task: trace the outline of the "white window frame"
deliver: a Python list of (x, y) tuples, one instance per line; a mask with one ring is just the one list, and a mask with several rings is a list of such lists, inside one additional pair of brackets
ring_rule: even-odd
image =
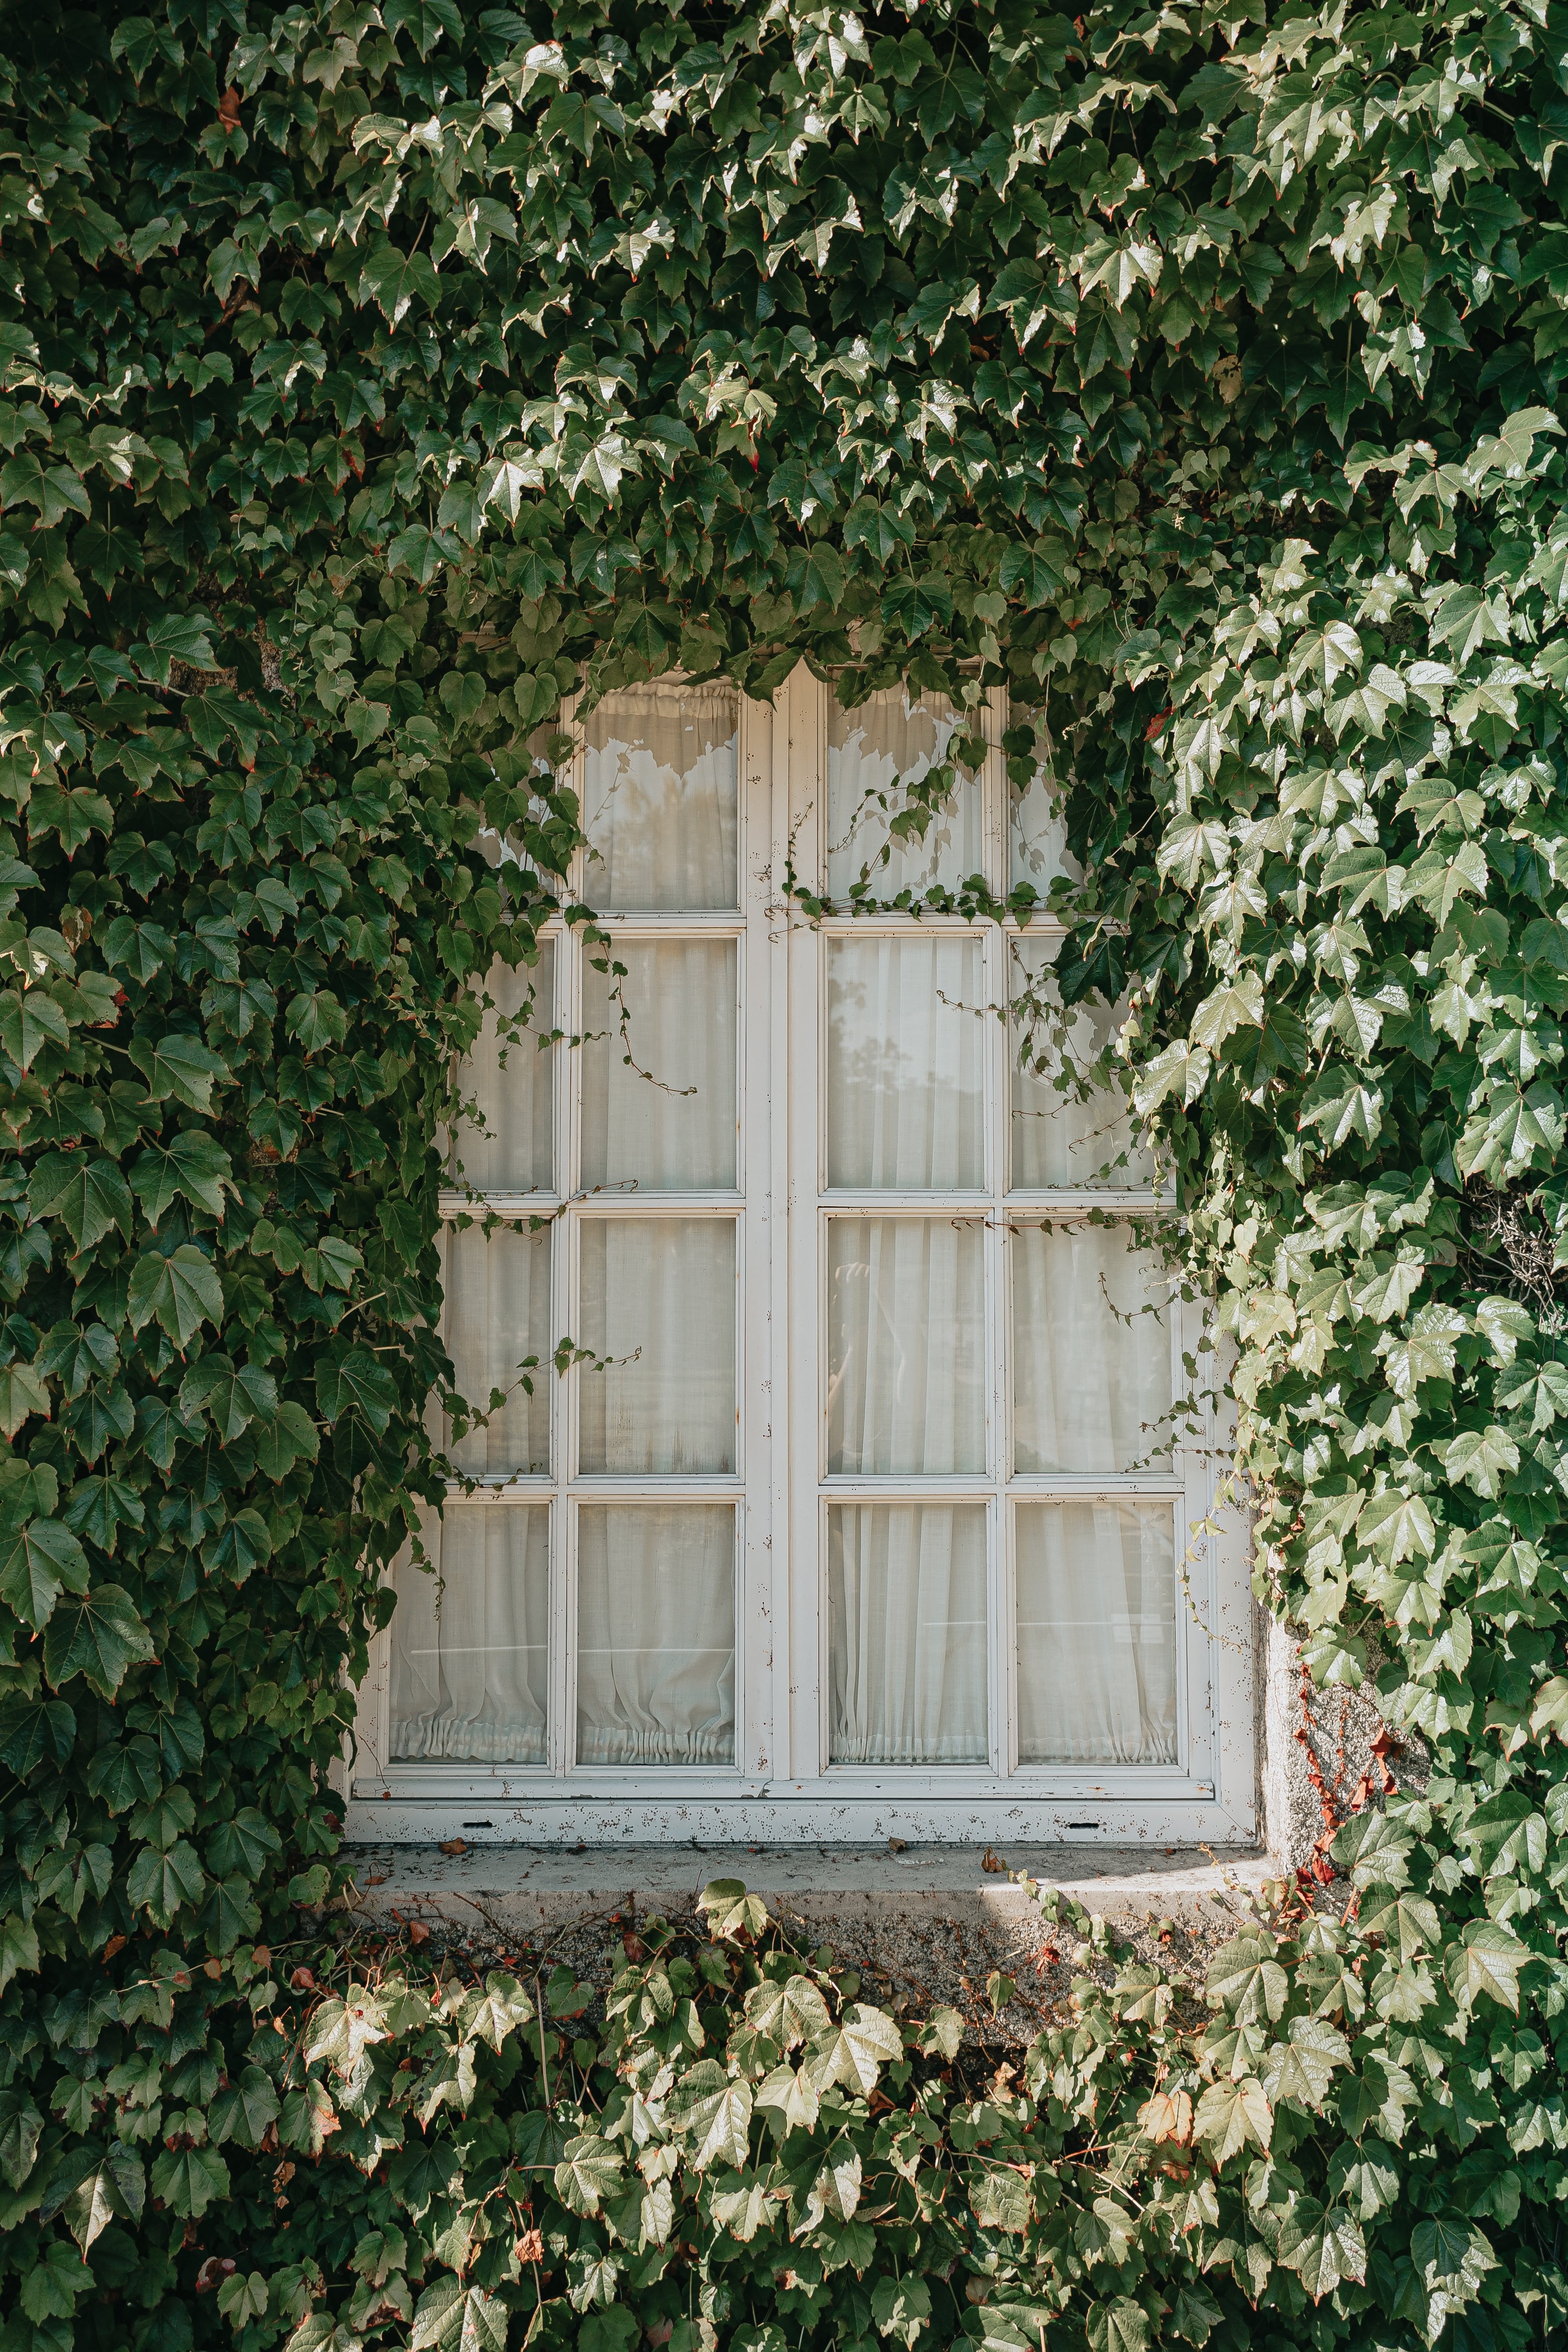
[[(584, 1197), (580, 1191), (575, 1048), (554, 1050), (555, 1192), (487, 1193), (487, 1206), (509, 1217), (552, 1216), (552, 1329), (576, 1337), (580, 1228), (592, 1217), (724, 1215), (737, 1220), (737, 1456), (732, 1478), (637, 1478), (575, 1475), (579, 1371), (541, 1370), (551, 1393), (551, 1476), (490, 1476), (451, 1495), (467, 1507), (538, 1501), (550, 1508), (551, 1654), (548, 1762), (535, 1766), (387, 1759), (391, 1643), (385, 1631), (373, 1640), (353, 1754), (340, 1775), (349, 1838), (422, 1841), (454, 1834), (537, 1844), (928, 1840), (1252, 1843), (1256, 1836), (1255, 1638), (1246, 1521), (1234, 1507), (1215, 1516), (1217, 1416), (1204, 1412), (1196, 1443), (1175, 1451), (1168, 1477), (1008, 1477), (1007, 1227), (1097, 1210), (1152, 1213), (1163, 1205), (1145, 1189), (1006, 1192), (1008, 1040), (1001, 1021), (985, 1021), (986, 1189), (963, 1200), (986, 1223), (989, 1470), (973, 1478), (826, 1478), (823, 1445), (825, 1255), (829, 1215), (942, 1214), (950, 1195), (826, 1192), (820, 1098), (826, 938), (910, 927), (910, 917), (809, 918), (784, 893), (784, 875), (821, 873), (829, 690), (800, 667), (768, 707), (739, 697), (739, 914), (600, 915), (612, 939), (736, 938), (740, 990), (740, 1192)], [(1171, 1767), (1017, 1766), (1014, 1566), (1010, 1499), (1169, 1496), (1187, 1605), (1178, 1597), (1178, 1756)], [(733, 1767), (572, 1767), (575, 1580), (565, 1573), (567, 1528), (584, 1504), (730, 1500), (736, 1513), (736, 1759)], [(989, 1762), (931, 1768), (835, 1767), (827, 1762), (827, 1511), (834, 1498), (984, 1499), (989, 1514)], [(1010, 882), (1009, 796), (1001, 743), (1006, 707), (993, 695), (981, 716), (989, 749), (982, 776), (987, 882), (1001, 896)], [(570, 1036), (581, 1031), (583, 938), (553, 920), (555, 1020)], [(981, 938), (986, 1004), (1003, 1003), (1015, 926), (926, 916), (920, 922)], [(1174, 1394), (1190, 1386), (1180, 1361), (1202, 1339), (1200, 1310), (1177, 1307), (1171, 1319)], [(474, 1213), (471, 1194), (443, 1192), (443, 1218)], [(1061, 926), (1035, 917), (1029, 935), (1048, 937)], [(580, 749), (571, 782), (584, 790)]]

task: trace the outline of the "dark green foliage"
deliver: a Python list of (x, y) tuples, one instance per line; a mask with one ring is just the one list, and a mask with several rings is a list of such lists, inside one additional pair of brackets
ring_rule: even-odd
[[(426, 0), (63, 11), (43, 1), (0, 16), (0, 2217), (5, 2352), (379, 2342), (479, 2347), (522, 2338), (538, 2274), (511, 2235), (534, 2200), (549, 2335), (611, 2352), (668, 2317), (685, 2352), (946, 2338), (1131, 2352), (1152, 2341), (1518, 2348), (1563, 2337), (1564, 1867), (1563, 1105), (1564, 551), (1558, 391), (1568, 349), (1568, 26), (1554, 5), (1048, 11), (1025, 5), (691, 14), (650, 5), (516, 13)], [(1136, 993), (1128, 1058), (1184, 1191), (1184, 1245), (1237, 1347), (1241, 1465), (1261, 1501), (1261, 1589), (1307, 1624), (1321, 1679), (1377, 1687), (1435, 1752), (1430, 1790), (1352, 1820), (1321, 1863), (1353, 1878), (1361, 1922), (1232, 1945), (1202, 2038), (1152, 1975), (1124, 1974), (994, 2091), (872, 2044), (810, 2018), (816, 2120), (690, 2075), (728, 2047), (740, 2087), (782, 2063), (742, 2019), (754, 1963), (729, 1948), (630, 1990), (603, 2049), (555, 2046), (555, 2116), (510, 1990), (396, 1994), (384, 2045), (267, 1978), (265, 1947), (317, 1936), (337, 1865), (328, 1766), (415, 1499), (440, 1491), (422, 1419), (435, 1383), (437, 1140), (450, 1058), (474, 1033), (476, 976), (531, 954), (537, 906), (476, 849), (481, 820), (563, 873), (578, 813), (537, 761), (562, 698), (681, 666), (765, 694), (805, 656), (850, 701), (881, 682), (1015, 694), (1014, 781), (1054, 758), (1084, 870), (1063, 992)], [(632, 2076), (664, 2116), (619, 2106)]]

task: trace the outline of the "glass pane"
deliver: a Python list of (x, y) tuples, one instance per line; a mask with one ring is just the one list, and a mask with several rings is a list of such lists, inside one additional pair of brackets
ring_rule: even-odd
[(397, 1602), (392, 1623), (390, 1759), (441, 1758), (505, 1763), (543, 1763), (547, 1757), (549, 1508), (447, 1503), (444, 1520), (426, 1513), (421, 1531), (435, 1573), (402, 1559), (394, 1574)]
[(734, 1758), (734, 1522), (730, 1507), (680, 1506), (583, 1507), (578, 1517), (577, 1759), (580, 1764), (731, 1764)]
[(832, 1219), (828, 1228), (828, 1473), (859, 1475), (983, 1473), (985, 1467), (982, 1228), (978, 1220)]
[[(454, 1362), (458, 1392), (488, 1421), (449, 1445), (453, 1463), (466, 1474), (548, 1473), (550, 1450), (551, 1326), (551, 1232), (531, 1234), (512, 1226), (496, 1227), (489, 1236), (477, 1224), (461, 1231), (444, 1227), (441, 1239), (446, 1304), (442, 1336)], [(522, 1389), (523, 1360), (532, 1355), (538, 1365), (525, 1375), (533, 1383), (531, 1397)], [(504, 1392), (504, 1404), (489, 1412), (489, 1399), (496, 1390)]]
[(1014, 1468), (1020, 1474), (1100, 1474), (1168, 1466), (1172, 1385), (1168, 1276), (1152, 1252), (1132, 1248), (1123, 1228), (1085, 1224), (1053, 1230), (1017, 1228), (1010, 1235), (1014, 1370)]
[(1019, 1760), (1024, 1763), (1173, 1763), (1176, 1754), (1175, 1558), (1173, 1509), (1169, 1502), (1086, 1500), (1016, 1507), (1018, 1659)]
[[(552, 1185), (552, 1049), (539, 1043), (554, 1026), (554, 949), (546, 941), (535, 967), (513, 970), (497, 961), (487, 977), (486, 991), (493, 1001), (473, 1049), (461, 1065), (458, 1084), (475, 1115), (458, 1121), (453, 1139), (452, 1175), (477, 1190), (549, 1190)], [(533, 998), (528, 1026), (510, 1034), (510, 1023), (529, 1005), (531, 989)]]
[(1012, 1009), (1011, 1101), (1011, 1183), (1014, 1190), (1077, 1187), (1135, 1188), (1153, 1184), (1153, 1157), (1139, 1144), (1125, 1095), (1110, 1089), (1081, 1101), (1070, 1084), (1058, 1084), (1071, 1076), (1062, 1061), (1060, 1026), (1066, 1017), (1068, 1051), (1073, 1064), (1089, 1065), (1100, 1055), (1120, 1024), (1121, 1014), (1104, 1005), (1077, 1005), (1065, 1015), (1048, 975), (1060, 949), (1059, 938), (1016, 940), (1010, 944), (1008, 998)]
[(827, 940), (827, 1179), (829, 1185), (942, 1190), (978, 1188), (984, 1182), (982, 1078), (984, 1032), (982, 948), (979, 940), (952, 936), (916, 938), (868, 935)]
[(598, 910), (732, 909), (738, 907), (737, 807), (738, 771), (738, 698), (731, 688), (657, 683), (608, 694), (585, 720), (584, 829), (591, 845), (584, 887), (585, 903)]
[(581, 1228), (582, 1344), (609, 1362), (603, 1370), (586, 1363), (580, 1373), (580, 1468), (585, 1474), (685, 1475), (732, 1473), (736, 1456), (736, 1242), (732, 1218), (590, 1219)]
[[(889, 824), (908, 805), (905, 789), (944, 761), (961, 721), (947, 698), (933, 693), (913, 701), (902, 688), (873, 695), (851, 712), (830, 703), (827, 730), (826, 888), (831, 898), (845, 898), (868, 866), (871, 896), (889, 900), (907, 888), (919, 897), (934, 885), (953, 890), (984, 866), (982, 792), (977, 778), (963, 772), (920, 839), (893, 838)], [(886, 865), (877, 863), (884, 848), (889, 852)]]
[(984, 1505), (843, 1505), (829, 1511), (829, 1585), (831, 1688), (830, 1759), (835, 1763), (888, 1764), (984, 1763), (988, 1756), (986, 1710), (986, 1514)]
[(584, 964), (583, 1066), (583, 1182), (588, 1186), (634, 1182), (640, 1191), (733, 1190), (736, 1182), (737, 941), (616, 942), (613, 961), (626, 967), (624, 981)]
[(1047, 898), (1052, 880), (1058, 873), (1079, 878), (1082, 866), (1068, 851), (1059, 789), (1047, 765), (1041, 761), (1023, 792), (1009, 788), (1010, 879), (1014, 887), (1028, 884), (1042, 900)]

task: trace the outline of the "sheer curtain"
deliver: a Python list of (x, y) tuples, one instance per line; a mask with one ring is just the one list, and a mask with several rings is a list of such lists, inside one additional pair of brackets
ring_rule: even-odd
[(600, 910), (725, 909), (738, 907), (738, 698), (731, 688), (659, 682), (606, 695), (584, 721), (585, 744), (584, 828), (591, 845), (584, 899)]
[(658, 942), (616, 940), (613, 961), (626, 967), (619, 985), (626, 1016), (624, 1036), (615, 976), (584, 963), (582, 1065), (582, 1169), (584, 1186), (626, 1185), (650, 1192), (734, 1189), (737, 1174), (737, 943), (732, 940)]
[(734, 1757), (735, 1542), (732, 1508), (685, 1504), (581, 1508), (578, 1520), (577, 1757), (587, 1764), (731, 1764)]
[(889, 823), (907, 804), (903, 785), (919, 782), (945, 758), (961, 721), (947, 698), (931, 693), (913, 701), (902, 688), (875, 694), (851, 711), (830, 703), (827, 731), (826, 882), (829, 897), (842, 899), (887, 845), (889, 862), (871, 874), (872, 893), (879, 899), (890, 899), (907, 887), (918, 896), (935, 884), (952, 890), (984, 864), (984, 822), (979, 780), (961, 771), (954, 790), (935, 814), (922, 839), (889, 835)]
[[(835, 1761), (888, 1763), (983, 1760), (987, 1753), (984, 1507), (932, 1501), (837, 1505), (830, 1513), (831, 1744)], [(984, 1472), (986, 1459), (983, 1235), (978, 1219), (834, 1218), (828, 1224), (828, 1365), (827, 1467), (830, 1475), (934, 1475)]]
[[(534, 1234), (516, 1227), (498, 1226), (488, 1234), (478, 1223), (461, 1230), (444, 1227), (440, 1240), (445, 1301), (443, 1337), (454, 1364), (458, 1393), (482, 1413), (494, 1390), (505, 1392), (505, 1404), (448, 1448), (456, 1467), (470, 1475), (547, 1473), (550, 1467), (551, 1338), (551, 1229)], [(530, 1374), (531, 1397), (521, 1388), (521, 1360), (531, 1354), (540, 1360)]]
[(731, 1217), (616, 1218), (585, 1221), (581, 1234), (582, 1341), (606, 1366), (584, 1365), (579, 1374), (579, 1466), (585, 1475), (691, 1475), (731, 1473), (736, 1458), (736, 1228)]
[(1060, 790), (1048, 765), (1040, 761), (1022, 792), (1009, 790), (1011, 879), (1014, 886), (1030, 885), (1043, 900), (1048, 894), (1050, 883), (1058, 873), (1079, 879), (1082, 866), (1067, 850)]
[(1097, 1498), (1015, 1506), (1018, 1647), (1019, 1759), (1026, 1763), (1169, 1764), (1176, 1756), (1175, 1510), (1171, 1500), (1121, 1501)]
[[(552, 1183), (552, 1049), (538, 1041), (554, 1027), (554, 948), (547, 940), (534, 967), (510, 968), (498, 961), (490, 969), (484, 985), (493, 1002), (473, 1048), (461, 1066), (458, 1083), (464, 1097), (474, 1104), (479, 1116), (458, 1121), (452, 1140), (451, 1173), (476, 1190), (550, 1190)], [(528, 1026), (514, 1036), (501, 1037), (501, 1023), (528, 1006), (532, 998)]]
[(833, 1187), (975, 1190), (984, 1181), (983, 1117), (984, 1012), (981, 945), (977, 940), (948, 934), (923, 937), (871, 934), (827, 940), (827, 1182)]
[[(1050, 968), (1060, 950), (1060, 939), (1022, 939), (1010, 943), (1009, 1003), (1012, 1007), (1011, 1180), (1013, 1189), (1104, 1186), (1132, 1189), (1154, 1182), (1153, 1157), (1140, 1144), (1125, 1095), (1110, 1088), (1084, 1102), (1071, 1087), (1058, 1087), (1063, 1059), (1053, 1032), (1064, 1016), (1050, 979)], [(1075, 1061), (1086, 1064), (1095, 1059), (1120, 1026), (1122, 1014), (1105, 1005), (1079, 1004), (1066, 1015), (1068, 1049)], [(1047, 1008), (1047, 1021), (1032, 1027), (1026, 1013), (1029, 996), (1037, 995)]]
[(840, 1217), (828, 1225), (828, 1473), (849, 1475), (983, 1474), (986, 1466), (982, 1225), (980, 1220)]
[(422, 1514), (422, 1538), (435, 1568), (428, 1573), (405, 1556), (394, 1574), (397, 1605), (392, 1622), (391, 1759), (447, 1759), (523, 1764), (546, 1761), (549, 1561), (548, 1507), (447, 1503), (444, 1519)]
[(986, 1666), (987, 1646), (986, 1511), (983, 1504), (901, 1503), (837, 1505), (829, 1510), (829, 1593), (831, 1683), (830, 1755), (833, 1763), (917, 1764), (983, 1763), (987, 1759)]
[(1011, 1234), (1015, 1471), (1023, 1474), (1110, 1474), (1167, 1466), (1171, 1439), (1172, 1369), (1168, 1277), (1152, 1253), (1131, 1248), (1124, 1227), (1085, 1223), (1053, 1228), (1015, 1227)]

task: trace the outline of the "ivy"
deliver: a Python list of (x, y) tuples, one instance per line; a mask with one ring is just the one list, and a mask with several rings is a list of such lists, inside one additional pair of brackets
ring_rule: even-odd
[[(1562, 2258), (1564, 1747), (1563, 909), (1564, 30), (1555, 5), (1100, 7), (1069, 19), (1027, 1), (691, 14), (647, 0), (518, 13), (429, 0), (165, 0), (146, 16), (37, 1), (0, 43), (0, 2169), (6, 2347), (505, 2344), (532, 2330), (609, 2352), (667, 2323), (685, 2352), (784, 2352), (792, 2341), (1146, 2344), (1550, 2345), (1568, 2324)], [(541, 2024), (538, 1990), (332, 1960), (321, 1921), (345, 1874), (327, 1776), (416, 1507), (443, 1490), (424, 1411), (453, 1376), (436, 1341), (438, 1135), (496, 958), (527, 969), (580, 838), (560, 705), (677, 667), (765, 697), (804, 659), (850, 705), (883, 685), (1014, 701), (1008, 776), (1060, 792), (1074, 862), (1056, 998), (1130, 1004), (1121, 1067), (1179, 1188), (1186, 1275), (1216, 1301), (1259, 1533), (1258, 1591), (1300, 1630), (1321, 1684), (1363, 1685), (1432, 1759), (1426, 1787), (1366, 1786), (1312, 1866), (1351, 1901), (1342, 1925), (1287, 1906), (1226, 1948), (1198, 2018), (1181, 1980), (1130, 1959), (1092, 1971), (1014, 2074), (982, 2082), (951, 2021), (889, 2020), (774, 1939), (735, 1889), (713, 1946), (637, 1960), (598, 2037)], [(919, 834), (954, 772), (942, 764), (894, 819)]]

